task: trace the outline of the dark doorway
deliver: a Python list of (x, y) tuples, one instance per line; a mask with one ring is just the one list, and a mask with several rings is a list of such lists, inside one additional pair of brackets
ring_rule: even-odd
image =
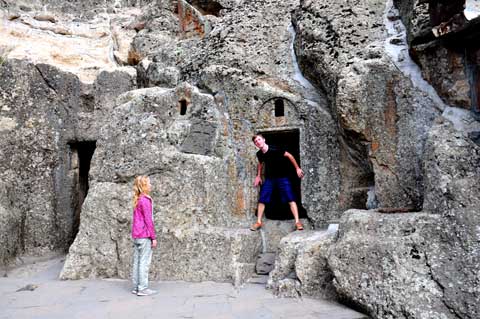
[[(267, 145), (273, 145), (286, 150), (288, 152), (293, 155), (299, 165), (301, 166), (300, 156), (299, 135), (299, 129), (292, 129), (290, 130), (275, 131), (259, 132), (265, 137)], [(282, 203), (279, 196), (278, 191), (275, 190), (272, 195), (271, 203), (267, 204), (265, 208), (265, 217), (269, 219), (279, 220), (294, 219), (288, 203)], [(298, 177), (294, 168), (293, 165), (289, 165), (286, 168), (296, 199), (300, 218), (307, 218), (306, 210), (303, 208), (301, 200), (301, 181)]]
[(474, 48), (465, 48), (466, 60), (465, 67), (470, 86), (471, 108), (472, 111), (478, 119), (480, 116), (480, 50), (479, 46)]
[(185, 115), (187, 111), (187, 101), (184, 99), (183, 99), (179, 101), (180, 105), (180, 115)]
[(75, 238), (79, 230), (81, 209), (88, 192), (89, 186), (89, 181), (88, 179), (91, 161), (96, 147), (96, 141), (83, 141), (81, 142), (73, 142), (69, 143), (71, 154), (71, 169), (75, 170), (75, 174), (73, 183), (74, 185), (72, 195), (73, 220), (72, 227), (72, 243)]

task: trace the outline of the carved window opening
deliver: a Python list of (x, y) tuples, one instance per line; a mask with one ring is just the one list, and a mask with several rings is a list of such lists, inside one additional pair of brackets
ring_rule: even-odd
[(79, 229), (82, 205), (87, 195), (89, 188), (89, 179), (88, 179), (90, 168), (92, 158), (96, 148), (96, 141), (84, 141), (80, 142), (69, 142), (70, 152), (70, 170), (74, 172), (73, 190), (71, 206), (73, 210), (72, 233), (71, 241), (73, 242)]
[(284, 103), (283, 99), (279, 98), (275, 100), (274, 105), (274, 111), (275, 117), (282, 117), (285, 115), (284, 108)]
[[(300, 133), (298, 129), (291, 129), (287, 130), (269, 131), (258, 132), (265, 137), (267, 145), (275, 146), (285, 150), (291, 154), (295, 158), (297, 163), (301, 166), (300, 151)], [(293, 219), (289, 204), (282, 202), (278, 190), (274, 190), (270, 203), (265, 206), (265, 217), (269, 219), (282, 220), (289, 219)], [(299, 213), (301, 218), (307, 218), (307, 211), (303, 208), (301, 198), (301, 179), (299, 179), (291, 162), (286, 157), (284, 164), (288, 174), (292, 188), (292, 190), (295, 195)]]
[(179, 101), (180, 107), (180, 115), (186, 115), (188, 103), (187, 102), (185, 99), (183, 99)]

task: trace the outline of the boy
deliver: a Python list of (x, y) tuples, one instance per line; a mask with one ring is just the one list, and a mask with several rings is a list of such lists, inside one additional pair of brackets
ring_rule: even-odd
[[(304, 230), (303, 226), (299, 219), (298, 208), (295, 201), (295, 197), (289, 180), (287, 166), (291, 163), (294, 167), (299, 178), (303, 178), (304, 174), (302, 170), (298, 165), (294, 157), (288, 152), (266, 144), (265, 139), (261, 134), (257, 134), (252, 137), (252, 141), (259, 150), (256, 155), (258, 160), (257, 173), (253, 186), (263, 185), (261, 187), (257, 213), (257, 222), (251, 226), (250, 230), (255, 231), (259, 229), (263, 226), (262, 222), (262, 218), (265, 208), (265, 204), (269, 203), (274, 189), (278, 188), (282, 201), (289, 203), (290, 209), (295, 219), (295, 224), (296, 230)], [(265, 166), (265, 180), (262, 184), (261, 174), (263, 166)]]

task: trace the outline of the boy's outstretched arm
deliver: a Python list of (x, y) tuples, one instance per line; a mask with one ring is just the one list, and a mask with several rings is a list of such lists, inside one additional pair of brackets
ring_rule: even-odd
[(293, 165), (296, 171), (297, 175), (299, 178), (303, 178), (304, 177), (304, 173), (297, 163), (295, 159), (290, 153), (286, 151), (284, 154), (284, 156), (288, 158)]

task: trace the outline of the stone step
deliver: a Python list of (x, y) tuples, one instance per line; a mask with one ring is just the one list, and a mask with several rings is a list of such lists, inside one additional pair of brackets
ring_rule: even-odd
[(274, 269), (270, 272), (267, 287), (272, 290), (275, 295), (283, 297), (296, 297), (307, 296), (325, 299), (336, 299), (337, 295), (332, 283), (332, 275), (327, 265), (327, 252), (336, 235), (335, 226), (326, 230), (295, 232), (286, 236), (280, 241), (278, 251), (276, 256)]
[[(262, 238), (262, 253), (271, 252), (275, 253), (278, 249), (278, 246), (282, 238), (295, 231), (295, 225), (294, 220), (274, 220), (264, 219), (262, 228), (259, 231)], [(309, 230), (314, 229), (308, 219), (301, 219), (301, 221), (304, 226), (305, 230)]]

